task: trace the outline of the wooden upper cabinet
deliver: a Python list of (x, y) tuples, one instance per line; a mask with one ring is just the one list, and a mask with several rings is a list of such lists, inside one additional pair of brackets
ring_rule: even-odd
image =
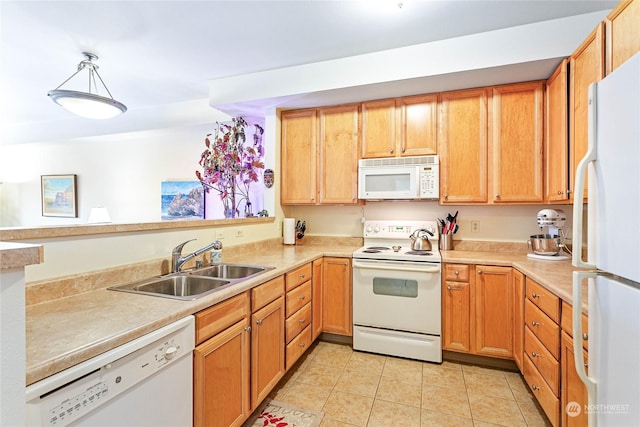
[(440, 155), (441, 166), (440, 171), (440, 202), (444, 204), (449, 203), (455, 204), (466, 203), (487, 203), (487, 152), (488, 146), (487, 123), (487, 106), (489, 89), (475, 89), (469, 90), (441, 93), (440, 100), (438, 122), (438, 151)]
[(358, 165), (358, 104), (336, 107), (319, 109), (320, 129), (319, 145), (320, 149), (319, 168), (320, 191), (319, 204), (350, 204), (357, 203)]
[(434, 95), (425, 95), (399, 98), (396, 103), (396, 107), (400, 118), (397, 128), (397, 142), (400, 146), (396, 148), (396, 154), (400, 156), (413, 156), (432, 155), (437, 153), (437, 120), (438, 94)]
[(640, 28), (640, 0), (633, 0), (631, 1), (621, 1), (610, 13), (605, 20), (606, 32), (606, 73), (609, 74), (633, 55), (640, 51), (640, 36), (638, 28)]
[(379, 100), (362, 103), (361, 158), (368, 158), (391, 157), (395, 156), (396, 134), (395, 126), (396, 120), (395, 99)]
[(493, 88), (490, 126), (491, 130), (490, 146), (492, 151), (493, 192), (492, 197), (494, 203), (506, 202), (539, 203), (543, 202), (543, 180), (544, 82), (529, 83), (506, 85)]
[[(591, 83), (600, 81), (604, 76), (604, 23), (600, 23), (575, 52), (570, 57), (570, 146), (570, 189), (575, 185), (575, 172), (578, 164), (586, 153), (588, 141), (588, 88)], [(572, 198), (579, 197), (586, 197), (588, 188), (586, 180), (584, 195), (571, 194)]]
[(569, 184), (569, 174), (568, 167), (569, 163), (568, 122), (569, 118), (568, 111), (568, 94), (567, 90), (568, 84), (568, 61), (564, 59), (547, 81), (546, 114), (545, 168), (545, 201), (550, 202), (566, 202), (569, 198), (570, 191)]
[(283, 112), (281, 118), (281, 204), (316, 204), (317, 196), (317, 110), (296, 110)]

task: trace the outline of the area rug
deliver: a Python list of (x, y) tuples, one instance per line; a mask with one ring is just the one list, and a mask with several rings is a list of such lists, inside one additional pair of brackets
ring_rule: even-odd
[(267, 399), (261, 406), (244, 424), (244, 427), (318, 427), (323, 417), (323, 413), (315, 411), (304, 409), (273, 400)]

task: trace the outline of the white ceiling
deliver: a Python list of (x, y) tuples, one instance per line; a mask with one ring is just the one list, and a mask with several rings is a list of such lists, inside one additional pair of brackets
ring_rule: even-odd
[[(1, 0), (0, 5), (1, 87), (0, 114), (3, 127), (20, 126), (25, 130), (34, 126), (75, 126), (78, 122), (70, 119), (69, 114), (45, 96), (74, 72), (83, 51), (91, 51), (99, 56), (100, 73), (114, 97), (128, 106), (129, 110), (120, 120), (124, 123), (126, 115), (135, 116), (135, 111), (207, 100), (210, 80), (381, 51), (591, 12), (610, 10), (618, 1), (506, 1), (490, 0), (405, 1), (401, 9), (393, 1), (149, 1), (21, 1)], [(373, 8), (372, 3), (387, 3), (386, 7)]]

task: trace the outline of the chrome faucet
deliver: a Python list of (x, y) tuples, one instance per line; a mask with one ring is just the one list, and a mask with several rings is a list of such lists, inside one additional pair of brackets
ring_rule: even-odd
[(221, 242), (217, 240), (210, 244), (202, 248), (201, 248), (190, 254), (182, 257), (182, 250), (184, 246), (188, 243), (198, 239), (192, 239), (184, 242), (175, 247), (172, 251), (172, 272), (175, 273), (180, 272), (183, 264), (188, 261), (195, 257), (200, 255), (205, 252), (212, 249), (220, 249), (222, 246)]

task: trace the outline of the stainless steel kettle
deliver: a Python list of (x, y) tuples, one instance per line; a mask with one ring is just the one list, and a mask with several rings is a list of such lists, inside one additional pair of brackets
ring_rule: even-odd
[(411, 240), (411, 250), (418, 251), (422, 250), (424, 251), (428, 251), (432, 250), (432, 246), (429, 236), (433, 236), (434, 234), (428, 230), (424, 229), (417, 229), (409, 236)]

